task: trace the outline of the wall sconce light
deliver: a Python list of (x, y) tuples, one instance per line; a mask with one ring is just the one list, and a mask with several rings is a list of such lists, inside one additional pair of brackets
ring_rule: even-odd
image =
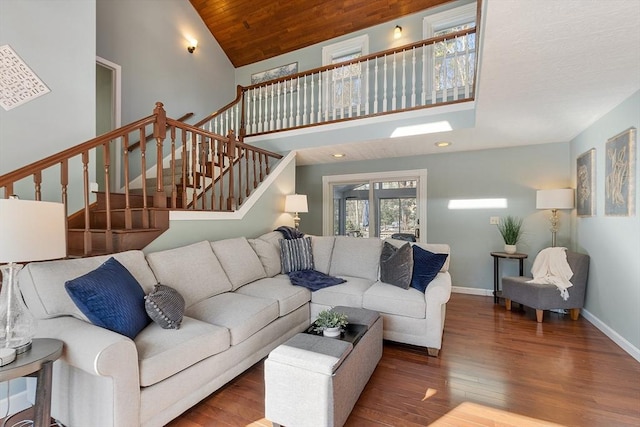
[(297, 230), (299, 227), (300, 219), (297, 213), (307, 213), (308, 211), (307, 196), (305, 195), (293, 194), (295, 195), (287, 195), (285, 201), (285, 212), (290, 213), (294, 213), (294, 225)]
[(552, 237), (552, 247), (556, 247), (556, 234), (559, 228), (559, 218), (557, 212), (560, 209), (573, 209), (574, 205), (574, 190), (570, 188), (568, 189), (537, 190), (536, 195), (536, 209), (549, 209), (553, 212), (550, 218)]
[(394, 39), (398, 39), (402, 37), (402, 27), (398, 25), (397, 24), (394, 30)]
[(190, 39), (189, 42), (190, 44), (187, 48), (187, 49), (189, 53), (193, 53), (197, 47), (198, 41), (194, 39)]

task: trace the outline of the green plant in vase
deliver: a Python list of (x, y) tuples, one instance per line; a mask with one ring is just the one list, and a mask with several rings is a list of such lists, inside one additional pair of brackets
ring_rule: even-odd
[(512, 216), (506, 216), (500, 220), (497, 226), (498, 230), (502, 236), (506, 247), (504, 249), (506, 253), (516, 253), (516, 245), (521, 239), (523, 235), (523, 221), (521, 218)]
[(332, 309), (328, 309), (320, 312), (314, 323), (314, 331), (318, 332), (322, 331), (325, 336), (339, 336), (342, 328), (344, 328), (348, 323), (348, 318), (346, 314), (335, 311)]

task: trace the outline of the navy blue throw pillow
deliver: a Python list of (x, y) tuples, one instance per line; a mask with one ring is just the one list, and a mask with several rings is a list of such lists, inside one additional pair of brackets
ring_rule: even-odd
[(424, 292), (429, 284), (436, 276), (444, 264), (448, 255), (446, 254), (433, 253), (420, 247), (417, 245), (413, 245), (413, 273), (411, 285), (414, 288)]
[(65, 289), (78, 308), (93, 324), (113, 331), (133, 339), (151, 320), (147, 315), (145, 308), (144, 291), (138, 282), (124, 266), (114, 258), (110, 258), (96, 269), (86, 274), (65, 283)]

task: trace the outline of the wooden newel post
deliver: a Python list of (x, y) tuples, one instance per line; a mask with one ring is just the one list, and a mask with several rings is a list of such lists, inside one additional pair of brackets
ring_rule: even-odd
[(167, 208), (167, 196), (164, 191), (163, 178), (163, 142), (166, 137), (166, 113), (161, 102), (156, 102), (156, 106), (154, 112), (156, 119), (154, 123), (153, 136), (156, 141), (156, 166), (157, 170), (156, 175), (156, 190), (153, 197), (154, 203), (153, 201), (154, 207)]
[(228, 142), (226, 148), (226, 155), (228, 159), (229, 165), (228, 169), (229, 183), (229, 192), (227, 200), (227, 210), (231, 211), (235, 209), (235, 204), (234, 185), (235, 181), (234, 166), (236, 146), (235, 134), (234, 134), (233, 130), (228, 133)]

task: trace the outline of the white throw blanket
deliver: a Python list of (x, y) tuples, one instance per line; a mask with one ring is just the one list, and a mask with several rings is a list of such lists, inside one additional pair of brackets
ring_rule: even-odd
[(574, 275), (566, 259), (566, 252), (567, 248), (561, 247), (551, 247), (541, 250), (534, 261), (531, 272), (533, 276), (533, 280), (528, 281), (528, 283), (549, 284), (555, 285), (559, 290), (562, 297), (565, 301), (569, 298), (568, 288), (572, 286), (570, 279)]

